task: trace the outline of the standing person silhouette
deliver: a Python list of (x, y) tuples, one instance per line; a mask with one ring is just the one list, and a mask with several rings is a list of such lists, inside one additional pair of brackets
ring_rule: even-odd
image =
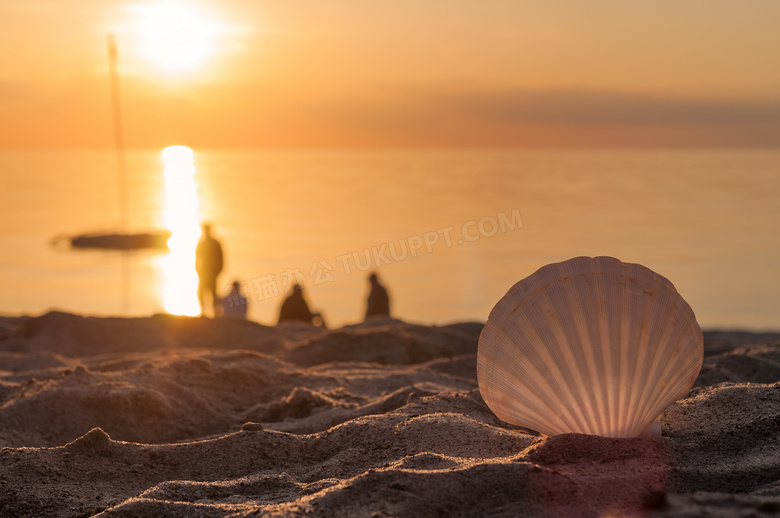
[(379, 283), (377, 273), (372, 273), (369, 278), (371, 289), (368, 299), (365, 317), (367, 319), (373, 316), (390, 316), (390, 305), (388, 291)]
[(217, 312), (218, 298), (216, 292), (216, 280), (223, 267), (223, 254), (221, 245), (211, 234), (211, 225), (203, 223), (202, 226), (202, 234), (196, 249), (196, 260), (195, 267), (199, 278), (198, 291), (198, 298), (201, 309), (201, 315), (205, 316), (205, 295), (209, 294), (213, 317), (218, 317)]

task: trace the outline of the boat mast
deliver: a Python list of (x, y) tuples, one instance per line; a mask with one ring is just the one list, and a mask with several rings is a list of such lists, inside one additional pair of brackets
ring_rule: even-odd
[(120, 217), (120, 232), (124, 233), (128, 224), (128, 199), (126, 187), (126, 165), (122, 119), (120, 97), (119, 76), (118, 71), (118, 54), (115, 36), (113, 33), (108, 33), (107, 38), (109, 65), (109, 70), (113, 112), (114, 131), (118, 179), (118, 194)]

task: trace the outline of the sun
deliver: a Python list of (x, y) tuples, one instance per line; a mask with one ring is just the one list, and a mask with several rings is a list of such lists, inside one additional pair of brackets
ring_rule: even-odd
[(218, 35), (221, 29), (220, 24), (214, 20), (213, 15), (194, 3), (174, 0), (162, 0), (155, 2), (136, 4), (131, 6), (139, 33), (140, 53), (164, 72), (175, 73), (188, 71), (199, 68), (214, 54)]

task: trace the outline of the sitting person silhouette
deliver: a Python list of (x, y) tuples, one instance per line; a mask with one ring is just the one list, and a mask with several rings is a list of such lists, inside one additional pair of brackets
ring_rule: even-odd
[(240, 282), (234, 281), (232, 284), (232, 289), (222, 300), (222, 318), (245, 319), (247, 318), (248, 303), (247, 298), (242, 295)]
[(286, 321), (303, 321), (318, 325), (324, 326), (324, 322), (320, 314), (311, 312), (304, 298), (302, 288), (297, 282), (293, 287), (291, 294), (286, 298), (281, 307), (279, 318), (279, 323)]
[(377, 273), (372, 273), (369, 278), (371, 288), (367, 303), (367, 307), (365, 317), (366, 319), (373, 316), (384, 316), (388, 317), (390, 314), (390, 305), (388, 291), (379, 283)]

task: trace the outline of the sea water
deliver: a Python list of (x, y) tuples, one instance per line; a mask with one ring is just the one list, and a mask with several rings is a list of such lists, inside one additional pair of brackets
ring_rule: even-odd
[[(249, 317), (267, 325), (274, 323), (285, 292), (294, 281), (302, 282), (311, 309), (321, 312), (330, 327), (362, 321), (370, 271), (376, 271), (390, 292), (393, 315), (420, 324), (486, 319), (491, 308), (513, 284), (545, 264), (578, 256), (608, 255), (647, 266), (671, 280), (693, 308), (702, 327), (712, 328), (776, 329), (780, 327), (780, 149), (501, 150), (195, 150), (199, 220), (210, 221), (225, 250), (226, 267), (219, 280), (221, 293), (231, 281), (239, 281), (249, 301)], [(167, 282), (164, 253), (73, 250), (54, 238), (97, 230), (116, 230), (120, 222), (115, 154), (111, 150), (0, 150), (0, 314), (37, 314), (52, 309), (99, 315), (148, 315), (165, 311), (163, 296)], [(130, 201), (130, 230), (162, 228), (166, 198), (160, 149), (128, 151), (126, 192)]]

